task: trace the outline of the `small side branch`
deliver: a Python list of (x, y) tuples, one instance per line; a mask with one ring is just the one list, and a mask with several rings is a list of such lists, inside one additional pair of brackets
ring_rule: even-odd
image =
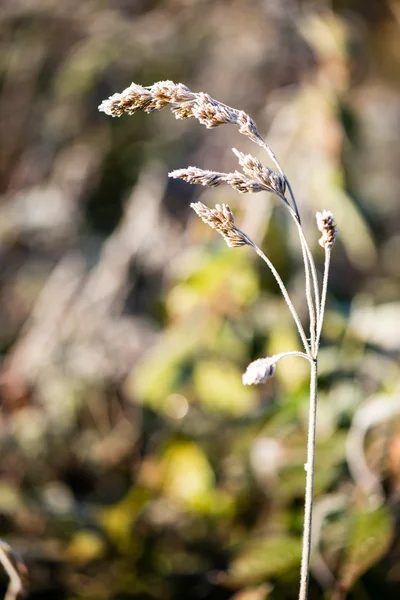
[(279, 286), (279, 287), (292, 315), (297, 327), (298, 332), (302, 341), (306, 354), (310, 357), (311, 351), (307, 339), (306, 335), (297, 312), (294, 307), (286, 288), (279, 274), (270, 260), (266, 256), (258, 246), (252, 242), (251, 244), (254, 249), (259, 256), (266, 262)]
[(324, 210), (324, 211), (316, 213), (317, 227), (322, 234), (319, 243), (325, 249), (325, 260), (321, 304), (319, 305), (317, 329), (316, 350), (317, 352), (323, 323), (326, 300), (330, 263), (331, 249), (335, 242), (338, 232), (334, 216), (331, 211)]
[(316, 344), (319, 345), (324, 317), (326, 303), (327, 291), (329, 275), (331, 254), (331, 248), (325, 248), (325, 257), (324, 272), (320, 306), (318, 318)]

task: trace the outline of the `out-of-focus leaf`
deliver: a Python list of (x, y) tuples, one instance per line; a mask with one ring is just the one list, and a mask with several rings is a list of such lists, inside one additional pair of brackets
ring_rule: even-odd
[(205, 503), (208, 496), (213, 492), (214, 480), (214, 474), (205, 454), (198, 445), (190, 441), (183, 441), (179, 440), (171, 443), (164, 453), (161, 463), (161, 468), (163, 480), (162, 485), (164, 493), (172, 499), (176, 500), (192, 508), (201, 507)]
[(231, 320), (227, 319), (223, 321), (219, 320), (213, 339), (208, 338), (208, 345), (210, 350), (232, 361), (245, 361), (248, 357), (248, 348), (243, 337), (239, 337), (237, 330)]
[[(344, 462), (345, 454), (345, 443), (344, 436), (337, 432), (329, 438), (321, 442), (317, 441), (315, 470), (314, 483), (316, 495), (326, 492), (337, 475), (337, 466)], [(304, 468), (304, 464), (306, 461), (306, 437), (301, 445), (296, 438), (291, 444), (290, 439), (286, 440), (285, 448), (286, 450), (286, 464), (279, 471), (279, 494), (288, 500), (304, 496), (304, 491), (306, 474)]]
[(187, 280), (173, 288), (167, 297), (167, 308), (171, 316), (182, 319), (185, 315), (206, 306), (211, 310), (221, 313), (236, 313), (238, 309), (253, 303), (258, 293), (258, 279), (253, 263), (248, 259), (248, 255), (239, 252), (235, 254), (222, 248), (219, 254), (209, 256), (199, 268), (189, 276)]
[(37, 407), (27, 407), (20, 411), (14, 415), (11, 424), (13, 434), (26, 453), (31, 457), (40, 453), (42, 446), (42, 442), (46, 429), (46, 419)]
[(241, 372), (231, 362), (216, 360), (208, 360), (198, 361), (195, 366), (194, 375), (194, 386), (198, 396), (203, 406), (212, 411), (219, 413), (225, 413), (237, 416), (244, 415), (251, 411), (255, 407), (257, 399), (256, 393), (252, 388), (243, 386), (241, 378)]
[[(339, 227), (340, 235), (349, 258), (354, 265), (364, 269), (372, 266), (376, 260), (376, 251), (371, 231), (361, 213), (352, 200), (345, 192), (341, 186), (342, 181), (337, 185), (332, 185), (327, 200), (328, 204), (334, 213), (336, 221)], [(357, 235), (354, 235), (354, 231), (357, 231)]]
[(67, 552), (72, 561), (76, 562), (83, 565), (91, 561), (102, 557), (104, 553), (105, 549), (104, 541), (98, 534), (93, 531), (87, 530), (83, 530), (77, 532), (73, 537), (67, 549)]
[(73, 94), (78, 96), (85, 93), (90, 90), (99, 72), (106, 67), (113, 58), (116, 49), (110, 44), (106, 44), (103, 39), (100, 42), (96, 41), (80, 44), (67, 58), (67, 59), (60, 69), (55, 84), (55, 88), (56, 92), (60, 98)]
[(265, 600), (269, 596), (271, 591), (272, 591), (272, 587), (267, 584), (262, 584), (262, 585), (254, 587), (247, 588), (238, 592), (234, 595), (232, 600)]
[(301, 20), (300, 26), (300, 30), (303, 36), (311, 43), (313, 47), (325, 60), (338, 57), (345, 60), (348, 52), (347, 43), (347, 29), (343, 20), (332, 13), (327, 13), (322, 15), (316, 14), (309, 14)]
[[(295, 464), (290, 464), (282, 468), (279, 473), (279, 495), (287, 501), (289, 501), (297, 497), (304, 495), (305, 481), (305, 477), (304, 462)], [(304, 461), (306, 456), (304, 450)]]
[(192, 327), (191, 335), (187, 335), (187, 329), (171, 331), (165, 335), (158, 345), (150, 351), (130, 374), (125, 385), (126, 392), (130, 397), (148, 404), (154, 409), (159, 410), (169, 394), (178, 392), (184, 364), (191, 356), (197, 343), (199, 333), (198, 328)]
[(256, 585), (261, 583), (270, 578), (275, 578), (280, 576), (296, 567), (300, 563), (301, 553), (301, 540), (296, 538), (288, 537), (275, 537), (270, 539), (250, 542), (241, 553), (237, 555), (231, 564), (229, 569), (228, 576), (232, 583), (236, 585)]
[(132, 526), (140, 512), (149, 500), (150, 496), (148, 491), (139, 487), (133, 487), (130, 491), (121, 501), (106, 508), (99, 510), (98, 519), (103, 526), (107, 534), (110, 538), (122, 551), (133, 550), (133, 545), (131, 533)]
[(393, 524), (388, 510), (383, 506), (374, 511), (362, 509), (354, 513), (348, 530), (349, 534), (347, 545), (340, 576), (341, 584), (345, 589), (349, 589), (370, 567), (378, 562), (384, 555), (388, 548), (393, 536)]
[[(308, 383), (309, 371), (310, 371), (308, 362), (301, 358), (297, 357), (288, 357), (279, 362), (275, 376), (285, 387), (289, 392), (297, 391), (304, 383)], [(272, 355), (287, 351), (296, 350), (301, 350), (299, 338), (295, 326), (292, 326), (290, 320), (288, 319), (280, 323), (275, 323), (271, 331), (268, 347), (268, 355)]]
[(213, 489), (206, 494), (200, 495), (191, 503), (191, 507), (197, 512), (217, 518), (229, 517), (233, 515), (235, 510), (235, 506), (234, 499), (225, 491), (217, 489)]
[(377, 345), (387, 351), (397, 351), (400, 347), (400, 343), (398, 329), (392, 325), (400, 321), (400, 302), (394, 302), (373, 306), (367, 305), (364, 301), (362, 305), (354, 303), (349, 327), (366, 342), (372, 344)]
[(23, 505), (23, 501), (22, 496), (20, 492), (17, 487), (9, 483), (5, 482), (0, 482), (0, 511), (3, 515), (12, 514), (21, 509)]

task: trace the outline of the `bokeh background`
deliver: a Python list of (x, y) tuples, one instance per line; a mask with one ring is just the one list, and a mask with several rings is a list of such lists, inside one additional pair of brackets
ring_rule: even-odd
[(170, 111), (112, 119), (96, 109), (103, 99), (135, 82), (147, 85), (166, 78), (181, 82), (251, 114), (278, 156), (295, 189), (304, 224), (320, 270), (323, 258), (314, 221), (315, 210), (332, 209), (341, 234), (334, 251), (321, 357), (313, 563), (309, 598), (398, 599), (400, 590), (400, 401), (398, 352), (400, 347), (400, 7), (398, 0), (67, 0), (2, 0), (0, 15), (0, 338), (2, 358), (0, 376), (0, 537), (22, 556), (29, 573), (29, 599), (254, 600), (296, 598), (298, 587), (303, 510), (309, 368), (304, 360), (281, 361), (274, 379), (258, 389), (241, 386), (241, 374), (251, 359), (300, 348), (290, 315), (268, 270), (248, 248), (230, 249), (190, 211), (190, 201), (229, 202), (240, 226), (264, 249), (283, 277), (302, 316), (306, 319), (301, 252), (287, 212), (269, 195), (238, 196), (230, 189), (207, 190), (168, 179), (169, 170), (191, 165), (227, 172), (238, 167), (231, 146), (268, 160), (232, 126), (208, 131), (196, 121), (176, 121)]

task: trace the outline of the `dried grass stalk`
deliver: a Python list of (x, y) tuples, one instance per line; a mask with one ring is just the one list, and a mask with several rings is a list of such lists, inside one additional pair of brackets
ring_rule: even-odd
[(274, 192), (280, 196), (284, 196), (286, 188), (286, 181), (281, 175), (268, 168), (263, 166), (260, 160), (250, 154), (246, 155), (234, 148), (232, 150), (238, 158), (239, 162), (247, 176), (257, 181), (270, 191)]
[(191, 203), (191, 207), (204, 222), (221, 234), (229, 247), (238, 247), (246, 245), (252, 245), (251, 240), (240, 230), (235, 226), (234, 217), (232, 212), (229, 206), (225, 204), (219, 205), (218, 203), (214, 209), (210, 209), (201, 202)]
[(244, 173), (222, 173), (215, 171), (207, 171), (192, 167), (171, 172), (169, 176), (202, 185), (216, 187), (225, 183), (242, 193), (265, 191), (272, 192), (284, 203), (294, 221), (299, 235), (305, 271), (305, 291), (310, 320), (310, 334), (308, 339), (289, 294), (279, 274), (267, 256), (235, 225), (234, 218), (229, 206), (222, 204), (210, 209), (200, 202), (190, 204), (204, 222), (221, 234), (230, 247), (250, 245), (269, 267), (278, 284), (295, 322), (306, 353), (288, 352), (269, 358), (259, 359), (250, 364), (242, 379), (245, 385), (263, 383), (273, 376), (277, 361), (285, 356), (295, 355), (305, 357), (310, 363), (310, 400), (307, 451), (304, 529), (299, 599), (307, 600), (310, 559), (316, 427), (318, 361), (319, 344), (325, 307), (330, 259), (330, 251), (335, 241), (337, 231), (334, 217), (330, 211), (317, 212), (317, 225), (322, 234), (319, 244), (325, 248), (325, 263), (321, 299), (314, 259), (304, 234), (296, 201), (289, 181), (282, 169), (273, 151), (259, 133), (254, 122), (246, 113), (227, 106), (204, 93), (194, 93), (186, 86), (169, 81), (161, 81), (151, 86), (143, 87), (134, 83), (120, 94), (115, 94), (101, 104), (99, 109), (112, 116), (120, 116), (124, 113), (133, 114), (139, 110), (149, 112), (169, 106), (177, 119), (196, 118), (209, 129), (224, 124), (233, 124), (238, 126), (240, 132), (265, 150), (276, 167), (276, 171), (264, 166), (259, 160), (250, 154), (246, 155), (234, 149)]
[(248, 178), (244, 175), (237, 171), (230, 173), (223, 173), (215, 171), (205, 170), (191, 166), (184, 169), (175, 170), (169, 173), (169, 177), (176, 179), (181, 179), (192, 184), (199, 184), (204, 186), (217, 187), (223, 184), (227, 184), (240, 193), (254, 193), (262, 191), (269, 191), (267, 186)]
[(113, 117), (118, 117), (125, 113), (132, 115), (137, 111), (142, 110), (147, 113), (169, 106), (177, 119), (185, 119), (196, 118), (208, 128), (213, 128), (223, 124), (233, 124), (238, 126), (241, 133), (260, 143), (263, 139), (258, 132), (256, 125), (249, 115), (243, 111), (232, 108), (216, 100), (206, 93), (195, 93), (181, 83), (177, 84), (169, 80), (157, 82), (151, 86), (144, 87), (134, 83), (120, 93), (114, 94), (100, 104), (99, 110)]

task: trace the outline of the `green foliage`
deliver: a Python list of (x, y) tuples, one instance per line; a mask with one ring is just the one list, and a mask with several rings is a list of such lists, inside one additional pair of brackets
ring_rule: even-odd
[(256, 392), (248, 388), (243, 389), (240, 370), (229, 362), (215, 359), (197, 361), (194, 372), (194, 389), (200, 401), (206, 410), (217, 413), (239, 416), (248, 414), (254, 410), (256, 403)]
[(301, 552), (301, 542), (300, 538), (281, 537), (271, 535), (271, 539), (255, 541), (245, 544), (243, 549), (232, 561), (228, 574), (232, 578), (232, 582), (236, 585), (241, 586), (256, 585), (268, 580), (277, 578), (294, 569), (298, 568), (300, 564)]
[(390, 515), (388, 511), (385, 507), (381, 507), (375, 510), (360, 509), (353, 512), (349, 519), (349, 525), (348, 536), (343, 563), (340, 575), (341, 585), (346, 589), (350, 589), (355, 582), (372, 566), (378, 562), (386, 554), (393, 539), (393, 523)]

